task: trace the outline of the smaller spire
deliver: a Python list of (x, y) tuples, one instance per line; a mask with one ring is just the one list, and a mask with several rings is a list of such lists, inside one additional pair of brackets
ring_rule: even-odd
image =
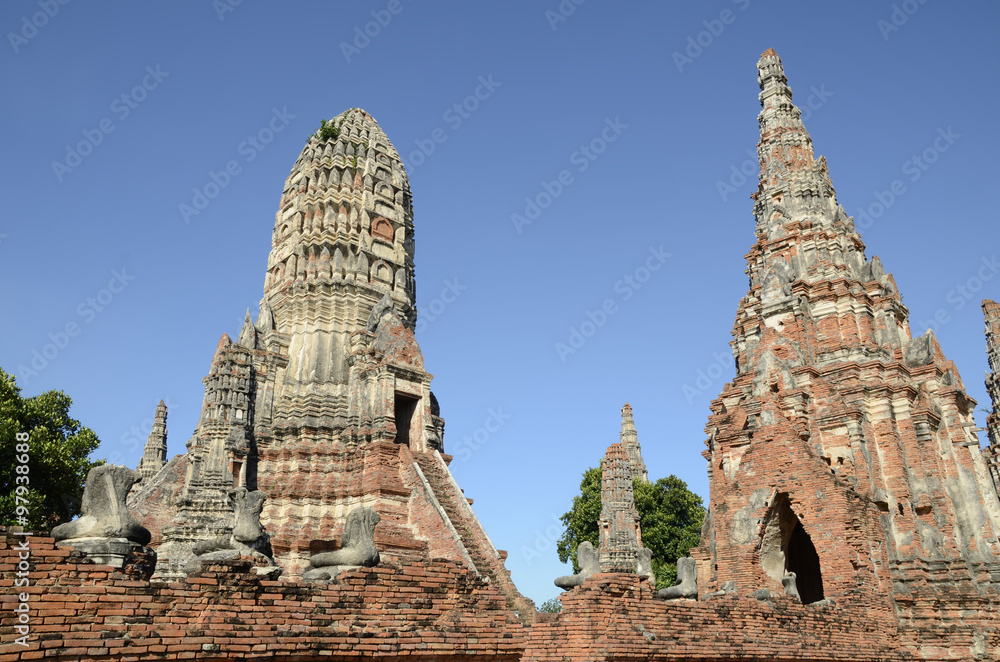
[(620, 441), (629, 458), (633, 478), (639, 478), (645, 483), (649, 483), (646, 466), (641, 455), (641, 449), (638, 440), (630, 404), (626, 403), (621, 411), (622, 419)]
[(991, 371), (987, 373), (985, 382), (987, 390), (992, 402), (992, 409), (987, 418), (987, 431), (991, 446), (1000, 450), (1000, 305), (996, 301), (985, 299), (982, 303), (985, 319), (988, 363)]
[(602, 477), (602, 488), (601, 492), (602, 508), (598, 522), (599, 534), (599, 546), (598, 553), (601, 572), (631, 572), (635, 570), (641, 545), (641, 535), (639, 520), (634, 501), (632, 471), (627, 453), (620, 442), (609, 446), (601, 463)]
[(167, 432), (166, 428), (167, 410), (166, 405), (162, 399), (156, 407), (153, 424), (145, 445), (143, 454), (138, 469), (144, 480), (148, 480), (157, 474), (166, 463), (166, 457), (167, 449), (166, 444)]

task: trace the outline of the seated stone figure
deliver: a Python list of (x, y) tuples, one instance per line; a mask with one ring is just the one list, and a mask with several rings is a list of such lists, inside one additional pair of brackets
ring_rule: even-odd
[(581, 585), (587, 578), (596, 573), (600, 572), (599, 560), (599, 556), (597, 551), (589, 541), (584, 541), (579, 544), (577, 550), (577, 562), (580, 568), (580, 572), (573, 575), (560, 577), (554, 580), (555, 585), (565, 590)]
[(103, 465), (92, 468), (88, 473), (81, 505), (81, 516), (77, 519), (52, 528), (51, 535), (57, 542), (82, 539), (123, 539), (143, 546), (149, 543), (152, 534), (132, 518), (126, 506), (126, 498), (131, 487), (143, 479), (140, 473), (124, 466)]
[[(229, 490), (228, 496), (234, 510), (234, 523), (232, 533), (196, 544), (193, 550), (195, 556), (186, 567), (187, 572), (197, 571), (202, 561), (231, 559), (241, 556), (249, 556), (264, 562), (269, 566), (274, 566), (268, 536), (260, 522), (260, 515), (267, 497), (263, 491), (248, 492), (245, 487)], [(273, 575), (280, 571), (275, 567), (274, 571), (258, 570), (259, 573)]]
[(155, 569), (156, 553), (146, 546), (151, 538), (151, 533), (132, 518), (126, 506), (126, 498), (131, 487), (142, 480), (141, 474), (127, 467), (112, 465), (102, 465), (93, 468), (88, 472), (81, 504), (81, 516), (75, 520), (58, 525), (52, 529), (51, 535), (60, 545), (69, 546), (86, 553), (88, 558), (101, 565), (109, 565), (139, 579), (148, 579)]
[(341, 548), (335, 551), (318, 553), (310, 557), (310, 566), (303, 574), (304, 580), (330, 580), (343, 570), (365, 566), (369, 567), (377, 565), (381, 559), (374, 543), (374, 530), (381, 517), (370, 507), (362, 507), (354, 510), (348, 515), (344, 531)]
[(697, 585), (697, 567), (695, 559), (688, 557), (677, 559), (677, 570), (678, 584), (658, 591), (657, 596), (662, 599), (692, 598), (696, 600), (698, 596)]

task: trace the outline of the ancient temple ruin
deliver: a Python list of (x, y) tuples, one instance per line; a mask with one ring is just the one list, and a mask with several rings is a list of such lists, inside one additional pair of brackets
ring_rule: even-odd
[[(230, 489), (259, 490), (268, 496), (260, 518), (270, 537), (274, 560), (287, 577), (300, 578), (314, 556), (336, 551), (351, 511), (371, 507), (379, 518), (374, 543), (383, 560), (450, 559), (501, 587), (513, 605), (525, 611), (529, 604), (515, 589), (503, 564), (505, 553), (495, 549), (447, 468), (450, 457), (442, 454), (444, 425), (413, 331), (416, 322), (414, 266), (414, 224), (409, 182), (397, 152), (371, 115), (353, 108), (334, 118), (306, 144), (286, 181), (275, 220), (257, 320), (248, 313), (235, 343), (224, 333), (211, 361), (200, 420), (185, 452), (147, 478), (129, 503), (151, 530), (160, 557), (155, 578), (176, 579), (184, 576), (195, 546), (228, 534), (233, 525)], [(142, 461), (145, 472), (160, 452), (160, 426), (155, 426)]]
[[(681, 584), (658, 591), (642, 568), (641, 534), (632, 491), (634, 479), (648, 480), (629, 406), (623, 407), (620, 439), (605, 454), (600, 549), (580, 547), (584, 571), (565, 583), (560, 614), (538, 614), (520, 593), (447, 468), (442, 419), (414, 335), (414, 225), (408, 180), (397, 153), (373, 119), (360, 109), (347, 110), (311, 137), (292, 169), (279, 204), (258, 315), (247, 315), (236, 341), (223, 334), (210, 361), (201, 416), (185, 453), (166, 461), (166, 407), (161, 404), (138, 471), (108, 466), (115, 517), (105, 518), (93, 484), (81, 522), (52, 531), (59, 540), (0, 530), (0, 564), (8, 573), (28, 563), (38, 577), (25, 590), (26, 620), (8, 609), (0, 618), (0, 662), (31, 659), (171, 661), (181, 659), (356, 660), (366, 658), (529, 660), (1000, 660), (1000, 500), (998, 496), (1000, 305), (986, 300), (990, 445), (980, 451), (970, 396), (931, 331), (914, 339), (895, 279), (866, 250), (853, 221), (838, 203), (824, 158), (816, 158), (777, 53), (768, 49), (758, 62), (761, 181), (754, 197), (756, 240), (748, 254), (749, 293), (738, 304), (732, 344), (736, 376), (711, 403), (704, 451), (712, 492), (701, 541), (677, 566)], [(138, 561), (116, 568), (85, 557), (113, 537)], [(125, 511), (123, 489), (142, 478)]]

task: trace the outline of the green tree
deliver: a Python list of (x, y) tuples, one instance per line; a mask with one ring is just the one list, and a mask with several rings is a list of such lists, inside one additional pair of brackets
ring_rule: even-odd
[[(46, 530), (79, 514), (79, 508), (85, 479), (90, 468), (103, 464), (103, 460), (94, 462), (88, 458), (100, 443), (95, 433), (68, 416), (72, 400), (60, 391), (50, 391), (28, 398), (22, 396), (13, 376), (0, 369), (0, 525), (18, 525), (23, 524), (17, 512), (17, 505), (27, 505), (25, 528)], [(19, 433), (28, 435), (27, 474), (16, 472), (23, 454), (17, 448), (25, 442)], [(17, 485), (25, 485), (25, 480), (17, 481), (17, 476), (28, 476), (27, 493), (16, 494)]]
[(574, 497), (570, 511), (563, 514), (560, 519), (566, 528), (556, 547), (559, 559), (563, 563), (571, 560), (574, 574), (580, 570), (577, 560), (577, 548), (580, 543), (590, 541), (596, 550), (599, 543), (598, 521), (601, 510), (601, 491), (602, 473), (600, 468), (589, 468), (584, 472), (580, 487), (580, 494)]
[[(662, 588), (676, 583), (676, 559), (686, 556), (690, 549), (698, 544), (705, 511), (701, 497), (691, 492), (684, 481), (672, 475), (649, 484), (637, 479), (633, 482), (636, 508), (639, 517), (643, 546), (652, 551), (652, 563), (658, 587)], [(561, 562), (572, 561), (574, 572), (580, 572), (576, 557), (576, 549), (579, 543), (589, 541), (597, 548), (599, 541), (598, 521), (601, 509), (601, 469), (591, 468), (584, 472), (579, 495), (574, 497), (571, 510), (560, 517), (566, 529), (557, 544), (557, 551)]]
[(562, 611), (562, 604), (558, 597), (544, 601), (536, 610), (541, 613), (558, 613)]

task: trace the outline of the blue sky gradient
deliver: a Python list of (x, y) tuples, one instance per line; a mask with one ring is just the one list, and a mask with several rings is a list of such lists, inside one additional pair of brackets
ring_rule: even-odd
[(1000, 298), (996, 185), (1000, 132), (997, 121), (1000, 6), (987, 2), (918, 0), (815, 3), (752, 0), (666, 3), (556, 0), (471, 3), (392, 0), (352, 3), (289, 2), (88, 3), (35, 0), (1, 5), (4, 153), (1, 182), (7, 211), (0, 223), (0, 263), (5, 307), (0, 366), (17, 375), (26, 395), (59, 388), (74, 398), (73, 413), (103, 440), (97, 455), (135, 467), (158, 400), (168, 401), (169, 454), (181, 453), (195, 425), (213, 349), (223, 331), (236, 337), (246, 309), (257, 310), (276, 209), (285, 177), (318, 122), (356, 105), (374, 115), (406, 162), (414, 198), (419, 339), (447, 425), (445, 443), (456, 476), (524, 593), (539, 602), (559, 594), (551, 579), (568, 571), (556, 558), (557, 517), (568, 509), (582, 475), (618, 437), (621, 405), (630, 401), (651, 479), (675, 473), (708, 500), (703, 431), (710, 402), (735, 373), (728, 345), (737, 303), (747, 290), (744, 255), (755, 240), (750, 194), (756, 189), (757, 58), (769, 46), (779, 52), (818, 153), (826, 156), (840, 203), (858, 222), (870, 256), (878, 254), (905, 296), (914, 336), (934, 325), (946, 355), (955, 361), (971, 395), (986, 407), (982, 297)]

